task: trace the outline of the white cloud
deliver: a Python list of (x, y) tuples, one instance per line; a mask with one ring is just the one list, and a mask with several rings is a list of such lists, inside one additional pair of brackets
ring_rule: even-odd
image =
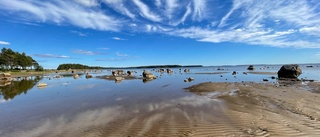
[(10, 43), (5, 41), (0, 41), (0, 45), (10, 45)]
[(173, 18), (173, 15), (172, 15), (175, 11), (177, 7), (179, 7), (178, 1), (176, 0), (167, 0), (166, 3), (166, 14), (170, 20), (171, 19)]
[(128, 54), (124, 54), (122, 53), (116, 52), (116, 56), (121, 57), (128, 57), (129, 55)]
[[(23, 21), (30, 23), (52, 23), (60, 25), (69, 25), (97, 30), (110, 31), (123, 31), (126, 33), (150, 33), (165, 34), (194, 39), (198, 41), (218, 43), (223, 42), (237, 42), (255, 45), (260, 45), (278, 47), (314, 48), (319, 47), (320, 35), (320, 12), (319, 2), (295, 0), (291, 1), (283, 0), (271, 1), (241, 0), (235, 0), (227, 4), (223, 1), (197, 0), (160, 0), (150, 1), (134, 0), (130, 1), (124, 0), (83, 0), (61, 1), (32, 1), (8, 0), (0, 3), (0, 10), (8, 13), (8, 16), (13, 15), (18, 16), (16, 22)], [(85, 36), (89, 34), (73, 30), (72, 32), (80, 36)], [(81, 54), (97, 54), (93, 52), (77, 51)], [(113, 37), (114, 40), (127, 40), (119, 37)], [(0, 41), (1, 45), (8, 45), (8, 42)]]
[(320, 26), (314, 26), (310, 27), (304, 27), (299, 29), (300, 32), (305, 34), (312, 35), (320, 37)]
[(69, 56), (61, 55), (45, 54), (34, 54), (34, 56), (45, 58), (71, 58)]
[(90, 7), (94, 6), (98, 6), (100, 4), (95, 0), (73, 0), (76, 2), (84, 6)]
[[(117, 31), (120, 27), (121, 21), (113, 17), (106, 15), (102, 10), (95, 8), (88, 8), (84, 6), (78, 6), (73, 4), (72, 1), (28, 1), (12, 0), (7, 1), (2, 1), (0, 4), (0, 8), (10, 11), (10, 14), (15, 13), (20, 17), (25, 19), (25, 20), (37, 22), (52, 22), (58, 24), (69, 24), (83, 28), (89, 28), (99, 30)], [(17, 14), (22, 12), (26, 14)]]
[(152, 21), (158, 22), (162, 20), (161, 17), (160, 17), (156, 15), (150, 11), (148, 6), (139, 0), (133, 0), (134, 4), (139, 8), (141, 16), (142, 16)]
[(112, 37), (112, 39), (120, 41), (124, 40), (128, 40), (123, 38), (117, 37)]
[(124, 61), (129, 59), (127, 58), (100, 58), (102, 59), (97, 59), (94, 61), (108, 61), (106, 62), (111, 61)]
[(174, 31), (168, 32), (168, 34), (187, 38), (197, 39), (198, 41), (207, 42), (219, 43), (222, 42), (234, 42), (245, 43), (253, 45), (264, 45), (276, 47), (284, 47), (307, 48), (320, 48), (320, 44), (316, 42), (311, 42), (303, 40), (295, 39), (291, 39), (289, 38), (293, 35), (297, 35), (297, 31), (292, 29), (285, 31), (277, 31), (270, 29), (263, 30), (261, 29), (252, 29), (254, 30), (246, 29), (242, 29), (230, 30), (221, 32), (216, 30), (202, 29), (204, 28), (194, 27), (190, 27), (192, 28), (184, 29), (178, 29)]
[(85, 50), (73, 50), (72, 52), (74, 53), (88, 55), (98, 55), (103, 53), (97, 52), (96, 52)]
[(206, 2), (208, 1), (204, 0), (193, 0), (193, 20), (201, 21), (205, 15), (206, 9)]
[(105, 0), (102, 2), (104, 2), (109, 6), (111, 7), (116, 11), (131, 18), (135, 18), (134, 12), (133, 14), (127, 7), (123, 0)]
[(82, 32), (76, 31), (70, 31), (70, 32), (78, 35), (79, 36), (84, 36), (82, 37), (89, 35), (87, 34)]

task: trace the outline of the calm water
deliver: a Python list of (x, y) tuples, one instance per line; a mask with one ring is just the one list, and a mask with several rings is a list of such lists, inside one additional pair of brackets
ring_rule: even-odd
[[(218, 106), (223, 108), (223, 101), (208, 98), (204, 96), (199, 96), (185, 91), (182, 89), (203, 82), (239, 82), (244, 81), (263, 82), (262, 79), (268, 79), (268, 82), (278, 82), (269, 77), (277, 75), (263, 74), (243, 74), (246, 70), (247, 66), (227, 66), (219, 68), (226, 70), (217, 70), (218, 67), (211, 67), (191, 68), (190, 73), (179, 72), (179, 69), (174, 69), (172, 74), (154, 72), (152, 69), (147, 69), (158, 77), (158, 79), (144, 83), (141, 79), (131, 80), (124, 80), (119, 83), (107, 80), (94, 78), (86, 79), (83, 75), (76, 79), (72, 77), (51, 78), (59, 74), (53, 74), (41, 77), (29, 77), (16, 79), (7, 85), (0, 87), (0, 136), (10, 136), (14, 137), (19, 136), (84, 136), (88, 134), (94, 135), (105, 134), (119, 130), (119, 136), (125, 136), (127, 129), (131, 129), (135, 120), (140, 122), (143, 126), (135, 131), (136, 135), (143, 135), (149, 131), (148, 127), (155, 121), (163, 118), (164, 116), (173, 114), (188, 119), (192, 116), (203, 120), (206, 115), (219, 117), (219, 111), (214, 111)], [(307, 68), (305, 64), (301, 66), (303, 73), (300, 77), (320, 81), (319, 67)], [(277, 72), (281, 66), (272, 66), (255, 66), (256, 70), (253, 72)], [(105, 71), (101, 73), (93, 73), (94, 76), (106, 75), (110, 75), (111, 71)], [(43, 82), (49, 85), (44, 88), (37, 88), (38, 82)], [(126, 124), (121, 124), (113, 126), (109, 124), (120, 121), (127, 122)], [(195, 80), (191, 82), (183, 82), (187, 77), (193, 77)], [(211, 73), (213, 72), (228, 72), (223, 74), (196, 74), (199, 73)], [(138, 73), (133, 75), (140, 76), (143, 69), (137, 69)], [(230, 74), (234, 71), (239, 73), (235, 76)], [(185, 122), (182, 118), (181, 122)]]

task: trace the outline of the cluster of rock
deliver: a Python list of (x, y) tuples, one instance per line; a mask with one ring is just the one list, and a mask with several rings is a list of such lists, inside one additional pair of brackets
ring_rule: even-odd
[(112, 73), (113, 76), (123, 75), (123, 70), (113, 70)]

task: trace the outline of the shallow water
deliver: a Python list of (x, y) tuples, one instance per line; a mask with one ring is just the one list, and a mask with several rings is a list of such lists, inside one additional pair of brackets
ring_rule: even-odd
[[(86, 79), (83, 74), (77, 80), (72, 77), (52, 78), (55, 74), (42, 77), (31, 77), (16, 79), (8, 85), (0, 87), (0, 136), (7, 136), (11, 137), (22, 136), (113, 136), (125, 136), (129, 135), (138, 136), (183, 135), (188, 133), (195, 127), (200, 124), (207, 125), (218, 124), (224, 120), (229, 119), (219, 110), (224, 107), (223, 100), (211, 98), (217, 94), (210, 96), (198, 96), (182, 89), (203, 82), (240, 82), (245, 81), (260, 82), (264, 79), (268, 79), (268, 82), (277, 82), (277, 80), (269, 77), (277, 75), (251, 74), (243, 74), (246, 70), (247, 66), (225, 66), (223, 70), (217, 70), (218, 67), (209, 67), (191, 68), (190, 73), (179, 72), (179, 69), (174, 69), (172, 74), (154, 72), (152, 69), (147, 69), (158, 77), (158, 79), (144, 83), (141, 79), (129, 80), (124, 80), (119, 83), (108, 80), (94, 78)], [(319, 67), (308, 68), (302, 65), (303, 74), (299, 77), (320, 81)], [(256, 70), (253, 72), (277, 72), (281, 66), (255, 66)], [(94, 76), (106, 75), (110, 75), (111, 71), (105, 71), (102, 73), (93, 73)], [(49, 85), (44, 88), (38, 88), (37, 85), (40, 81)], [(192, 77), (196, 80), (189, 82), (183, 82), (187, 77)], [(227, 72), (222, 74), (195, 74), (198, 73), (211, 73), (213, 72)], [(133, 75), (140, 76), (143, 70), (138, 68), (138, 73)], [(238, 71), (237, 75), (230, 75), (234, 71)]]

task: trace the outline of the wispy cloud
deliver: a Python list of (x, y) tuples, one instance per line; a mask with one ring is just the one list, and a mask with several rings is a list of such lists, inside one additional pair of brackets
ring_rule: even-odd
[(115, 53), (117, 57), (128, 57), (130, 55), (121, 53), (119, 52), (117, 52)]
[(207, 6), (206, 1), (207, 0), (193, 0), (193, 20), (198, 20), (198, 21), (202, 20), (204, 16), (206, 11), (205, 12), (206, 8), (206, 4)]
[(112, 39), (121, 41), (124, 40), (128, 40), (123, 38), (117, 37), (112, 37)]
[(45, 54), (32, 54), (35, 56), (43, 58), (71, 58), (69, 56), (61, 55)]
[(119, 13), (123, 15), (125, 15), (131, 18), (135, 18), (136, 15), (129, 10), (123, 0), (103, 0), (104, 4), (105, 3)]
[[(134, 0), (130, 1), (124, 0), (81, 0), (59, 1), (32, 1), (8, 0), (0, 2), (0, 10), (5, 12), (7, 16), (17, 16), (18, 20), (31, 23), (48, 23), (69, 25), (97, 30), (110, 31), (119, 31), (139, 33), (151, 33), (170, 35), (193, 39), (203, 42), (211, 42), (215, 43), (226, 42), (234, 42), (255, 45), (278, 47), (311, 48), (320, 48), (320, 13), (320, 3), (316, 1), (295, 0), (291, 1), (285, 0), (268, 1), (246, 0), (221, 1), (201, 0), (158, 0), (152, 1)], [(75, 51), (80, 54), (95, 55), (95, 52), (81, 51)], [(86, 36), (87, 34), (82, 32), (74, 31), (74, 33), (80, 36)], [(114, 40), (126, 40), (126, 39), (118, 37), (113, 37)], [(6, 45), (4, 42), (0, 41), (0, 44)]]
[(158, 22), (162, 20), (160, 16), (159, 18), (159, 16), (155, 14), (150, 11), (148, 6), (139, 0), (133, 0), (134, 4), (137, 6), (140, 11), (140, 15), (152, 21)]
[(73, 0), (76, 2), (84, 6), (90, 7), (94, 6), (98, 6), (99, 4), (97, 0)]
[(87, 36), (88, 34), (82, 32), (76, 31), (70, 31), (70, 32), (78, 35), (79, 36)]
[(96, 55), (103, 54), (101, 52), (97, 52), (85, 50), (73, 50), (72, 52), (74, 53), (88, 55)]
[(100, 58), (102, 59), (97, 59), (94, 61), (104, 61), (108, 62), (117, 61), (124, 61), (129, 59), (127, 58)]
[(10, 43), (5, 41), (0, 41), (0, 45), (10, 45)]
[[(95, 1), (86, 2), (83, 0), (78, 0), (79, 5), (75, 5), (72, 1), (28, 1), (12, 0), (7, 1), (2, 1), (0, 4), (1, 9), (7, 10), (9, 14), (14, 14), (26, 20), (37, 22), (43, 22), (61, 24), (61, 23), (65, 24), (69, 24), (83, 28), (89, 28), (98, 30), (102, 30), (117, 31), (120, 24), (120, 20), (110, 16), (103, 13), (102, 9), (97, 8), (93, 8), (87, 7)], [(86, 4), (88, 6), (82, 6)], [(17, 14), (19, 13), (25, 13), (23, 14)]]

